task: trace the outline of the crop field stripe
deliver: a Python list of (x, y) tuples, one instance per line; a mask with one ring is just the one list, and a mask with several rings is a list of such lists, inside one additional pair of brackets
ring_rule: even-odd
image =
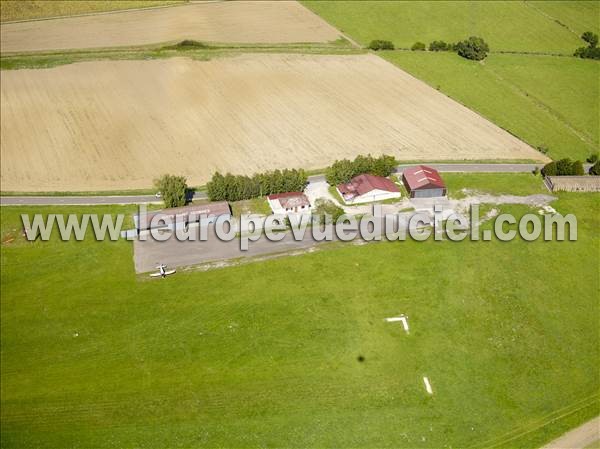
[[(246, 174), (279, 168), (317, 169), (328, 165), (335, 160), (365, 152), (395, 155), (399, 160), (488, 159), (504, 160), (529, 159), (543, 162), (548, 159), (520, 140), (376, 55), (339, 55), (249, 54), (201, 62), (183, 58), (149, 61), (120, 61), (79, 63), (46, 70), (29, 70), (4, 72), (0, 98), (4, 117), (0, 124), (2, 144), (2, 189), (36, 191), (125, 190), (146, 188), (163, 171), (185, 175), (191, 185), (203, 185), (216, 170)], [(47, 131), (33, 134), (27, 124), (30, 116), (38, 116)], [(93, 87), (87, 81), (92, 74), (96, 77)]]
[(191, 3), (171, 8), (153, 9), (97, 15), (44, 20), (32, 27), (30, 23), (13, 23), (0, 25), (0, 47), (2, 52), (33, 52), (55, 50), (84, 49), (153, 44), (188, 39), (211, 42), (250, 43), (303, 43), (336, 41), (341, 34), (321, 18), (296, 2), (258, 1), (237, 1), (231, 2)]

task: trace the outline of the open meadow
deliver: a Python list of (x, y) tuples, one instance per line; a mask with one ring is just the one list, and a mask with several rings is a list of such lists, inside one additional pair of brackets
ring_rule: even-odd
[(578, 36), (585, 31), (599, 29), (600, 3), (593, 1), (560, 1), (552, 2), (538, 1), (354, 1), (314, 1), (306, 0), (302, 3), (320, 15), (337, 28), (346, 33), (364, 45), (375, 39), (384, 39), (392, 41), (399, 48), (409, 49), (417, 41), (428, 43), (434, 40), (443, 40), (447, 42), (456, 42), (472, 35), (484, 37), (493, 51), (556, 53), (571, 55), (575, 48), (583, 45)]
[(215, 170), (249, 174), (270, 169), (290, 167), (313, 169), (325, 167), (335, 160), (367, 152), (392, 154), (401, 160), (546, 160), (540, 153), (488, 121), (375, 55), (330, 56), (320, 55), (250, 54), (198, 62), (185, 58), (150, 61), (117, 61), (77, 63), (44, 70), (3, 71), (0, 99), (4, 117), (0, 125), (2, 191), (73, 191), (137, 189), (148, 188), (156, 177), (165, 172), (185, 175), (192, 186), (205, 183)]
[(568, 157), (582, 160), (600, 149), (599, 132), (600, 63), (594, 61), (560, 57), (493, 54), (486, 59), (484, 64), (475, 64), (450, 53), (437, 54), (429, 52), (386, 52), (384, 57), (416, 77), (428, 83), (463, 104), (477, 111), (494, 123), (518, 136), (534, 147), (547, 147), (552, 158), (557, 159)]
[(251, 43), (286, 43), (335, 41), (341, 34), (320, 18), (296, 2), (258, 1), (224, 2), (192, 3), (168, 8), (152, 9), (39, 21), (7, 24), (0, 26), (0, 46), (2, 53), (148, 45), (186, 39), (192, 39), (208, 42)]
[(392, 51), (385, 54), (385, 58), (487, 118), (535, 147), (545, 147), (553, 159), (568, 157), (584, 160), (589, 154), (600, 150), (598, 117), (600, 65), (598, 61), (580, 59), (571, 56), (576, 48), (586, 45), (579, 37), (584, 31), (600, 32), (600, 3), (588, 1), (556, 2), (347, 2), (304, 2), (304, 4), (365, 46), (373, 39), (389, 39), (399, 48), (409, 49), (417, 40), (428, 44), (434, 40), (456, 42), (472, 35), (483, 37), (489, 44), (491, 53), (483, 62), (470, 61), (448, 52)]
[[(208, 271), (182, 271), (163, 281), (134, 275), (130, 242), (58, 242), (26, 242), (18, 235), (20, 213), (130, 213), (132, 208), (1, 208), (1, 415), (2, 447), (403, 447), (536, 447), (600, 413), (598, 268), (600, 203), (596, 194), (561, 194), (553, 205), (560, 213), (576, 213), (580, 238), (575, 242), (404, 242), (333, 246), (314, 253)], [(524, 193), (545, 192), (539, 177), (522, 175), (447, 175), (453, 190), (472, 186), (493, 193), (515, 183)], [(409, 316), (410, 335), (383, 319), (403, 313)], [(501, 211), (520, 215), (531, 210), (523, 206), (500, 206)], [(429, 376), (435, 394), (427, 397), (421, 377)]]

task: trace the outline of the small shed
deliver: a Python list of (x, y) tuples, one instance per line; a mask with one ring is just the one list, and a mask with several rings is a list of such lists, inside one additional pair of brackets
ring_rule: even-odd
[(400, 198), (401, 194), (399, 189), (394, 182), (386, 178), (368, 174), (361, 174), (351, 179), (350, 182), (341, 184), (337, 186), (337, 191), (343, 199), (346, 204), (354, 204), (386, 200), (396, 198)]
[(408, 168), (403, 171), (402, 179), (405, 187), (408, 193), (411, 198), (429, 198), (446, 196), (447, 190), (443, 181), (437, 170), (427, 166), (419, 165), (417, 166)]

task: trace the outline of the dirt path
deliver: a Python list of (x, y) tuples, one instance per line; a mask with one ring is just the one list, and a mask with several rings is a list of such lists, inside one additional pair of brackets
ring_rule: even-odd
[(545, 445), (542, 449), (583, 449), (587, 447), (591, 444), (600, 440), (600, 417), (597, 417), (579, 427), (568, 432), (559, 438)]

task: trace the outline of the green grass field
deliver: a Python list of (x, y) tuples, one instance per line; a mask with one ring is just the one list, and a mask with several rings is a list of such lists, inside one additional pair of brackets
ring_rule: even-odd
[(138, 8), (144, 8), (171, 5), (185, 2), (182, 0), (71, 0), (0, 0), (0, 21), (3, 22), (23, 20), (28, 20), (93, 13)]
[(499, 54), (490, 55), (483, 64), (474, 63), (450, 53), (410, 52), (393, 51), (382, 54), (386, 59), (499, 125), (535, 147), (544, 146), (549, 147), (549, 155), (553, 158), (571, 157), (583, 160), (599, 148), (599, 88), (600, 64), (596, 61), (546, 56), (503, 55)]
[[(165, 280), (153, 280), (133, 274), (131, 242), (24, 242), (19, 236), (19, 213), (50, 212), (48, 208), (1, 208), (1, 421), (2, 447), (465, 447), (477, 446), (535, 447), (599, 413), (599, 367), (598, 274), (600, 203), (598, 195), (562, 194), (553, 205), (562, 213), (577, 213), (580, 239), (576, 242), (405, 242), (336, 246), (311, 254), (260, 262), (205, 272), (183, 271)], [(529, 175), (448, 175), (451, 188), (473, 187), (494, 192), (514, 183), (524, 193), (541, 191), (540, 179)], [(402, 313), (409, 315), (410, 335), (382, 319)], [(51, 212), (131, 212), (131, 208), (62, 208)], [(430, 377), (435, 395), (426, 396), (421, 377)], [(527, 207), (506, 207), (501, 211), (525, 214)]]
[[(508, 1), (470, 2), (332, 2), (304, 1), (305, 5), (364, 45), (374, 39), (389, 39), (399, 48), (409, 48), (416, 41), (428, 43), (437, 39), (454, 42), (472, 35), (481, 36), (489, 43), (492, 53), (482, 64), (466, 60), (452, 53), (409, 52), (405, 51), (385, 52), (384, 57), (393, 63), (479, 113), (535, 147), (542, 146), (549, 148), (549, 156), (555, 159), (565, 157), (584, 159), (600, 149), (599, 130), (599, 93), (600, 62), (578, 59), (570, 56), (576, 48), (585, 44), (578, 36), (584, 31), (600, 32), (600, 3), (583, 1), (563, 2), (512, 2)], [(552, 57), (551, 54), (563, 54), (569, 57)], [(534, 55), (525, 53), (543, 53), (547, 56)], [(518, 54), (501, 54), (497, 52), (524, 53)]]
[[(391, 40), (398, 48), (410, 48), (417, 40), (429, 44), (432, 40), (459, 41), (471, 35), (483, 36), (494, 51), (511, 51), (573, 54), (574, 49), (584, 44), (577, 36), (588, 29), (597, 31), (600, 27), (597, 19), (600, 14), (599, 2), (551, 2), (553, 6), (546, 6), (544, 2), (500, 1), (363, 1), (302, 1), (305, 5), (343, 31), (366, 46), (373, 39)], [(555, 19), (566, 22), (562, 26)]]

